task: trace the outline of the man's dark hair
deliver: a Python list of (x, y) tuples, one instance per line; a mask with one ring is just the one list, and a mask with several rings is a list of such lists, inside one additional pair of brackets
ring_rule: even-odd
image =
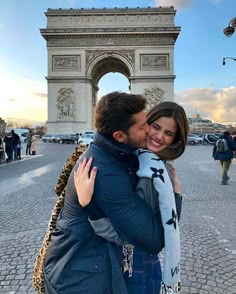
[(229, 131), (225, 131), (223, 134), (224, 136), (229, 137), (230, 136), (230, 132)]
[(147, 101), (142, 95), (131, 94), (119, 92), (113, 92), (103, 96), (98, 102), (96, 107), (95, 116), (95, 126), (97, 131), (108, 137), (112, 135), (115, 131), (120, 130), (126, 132), (135, 122), (132, 115), (136, 114), (145, 109)]

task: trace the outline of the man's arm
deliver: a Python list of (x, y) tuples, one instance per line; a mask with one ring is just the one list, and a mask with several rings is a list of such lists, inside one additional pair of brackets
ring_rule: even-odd
[(231, 150), (232, 148), (232, 151), (235, 151), (236, 149), (236, 143), (230, 138), (228, 141), (228, 145)]
[[(114, 227), (122, 238), (135, 245), (138, 246), (151, 253), (157, 253), (161, 251), (164, 246), (164, 235), (162, 223), (160, 215), (154, 215), (151, 208), (147, 205), (145, 201), (138, 196), (133, 190), (129, 178), (119, 174), (112, 174), (101, 177), (103, 178), (97, 178), (95, 188), (95, 193), (91, 203), (92, 207), (96, 203), (98, 206), (110, 220)], [(109, 183), (106, 185), (103, 183)]]

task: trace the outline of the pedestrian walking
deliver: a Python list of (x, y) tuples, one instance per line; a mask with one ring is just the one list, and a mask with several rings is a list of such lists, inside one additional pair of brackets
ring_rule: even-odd
[(215, 160), (219, 160), (221, 165), (221, 171), (222, 179), (221, 184), (223, 185), (227, 185), (230, 178), (228, 174), (229, 169), (231, 164), (231, 162), (234, 156), (233, 151), (235, 151), (236, 149), (236, 145), (232, 139), (229, 132), (225, 131), (221, 137), (216, 141), (216, 143), (213, 148), (213, 153), (212, 155)]

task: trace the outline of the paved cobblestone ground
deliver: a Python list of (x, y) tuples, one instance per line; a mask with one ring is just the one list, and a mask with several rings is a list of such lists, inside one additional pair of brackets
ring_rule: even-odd
[[(230, 172), (231, 180), (228, 186), (220, 185), (220, 165), (211, 158), (212, 146), (188, 146), (184, 155), (175, 163), (181, 183), (182, 191), (185, 195), (180, 226), (181, 234), (182, 261), (181, 262), (182, 294), (194, 293), (199, 294), (212, 294), (219, 293), (236, 294), (236, 216), (235, 212), (236, 206), (236, 160), (232, 164)], [(26, 157), (21, 161), (0, 165), (0, 293), (12, 294), (17, 293), (22, 294), (35, 293), (31, 286), (31, 279), (34, 260), (40, 246), (52, 208), (56, 200), (53, 190), (56, 180), (67, 157), (73, 150), (75, 146), (38, 142), (38, 154), (43, 156)]]

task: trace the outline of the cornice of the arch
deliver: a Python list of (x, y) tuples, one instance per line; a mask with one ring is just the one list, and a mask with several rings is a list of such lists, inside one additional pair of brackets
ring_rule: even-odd
[(170, 32), (163, 31), (149, 32), (118, 33), (90, 34), (84, 34), (54, 31), (54, 32), (41, 32), (41, 33), (47, 42), (47, 46), (50, 47), (65, 46), (63, 47), (74, 46), (78, 47), (97, 46), (137, 46), (160, 45), (174, 45), (177, 38), (179, 34), (179, 30), (174, 30)]
[(135, 57), (134, 50), (122, 50), (118, 52), (114, 50), (98, 50), (94, 51), (90, 50), (87, 50), (86, 53), (87, 73), (87, 77), (93, 77), (97, 67), (104, 60), (110, 59), (121, 61), (121, 64), (122, 62), (125, 68), (126, 66), (129, 72), (128, 73), (126, 69), (122, 73), (128, 78), (134, 74), (134, 59)]
[(83, 14), (102, 12), (102, 13), (107, 12), (117, 13), (134, 12), (135, 14), (139, 12), (162, 12), (160, 13), (169, 12), (176, 12), (173, 6), (165, 7), (160, 6), (156, 7), (152, 7), (148, 6), (150, 7), (123, 7), (105, 8), (107, 7), (101, 8), (79, 8), (81, 9), (69, 8), (65, 9), (59, 8), (55, 9), (49, 8), (45, 14), (48, 15), (62, 15), (67, 14), (65, 15), (72, 14), (78, 14), (85, 13)]

